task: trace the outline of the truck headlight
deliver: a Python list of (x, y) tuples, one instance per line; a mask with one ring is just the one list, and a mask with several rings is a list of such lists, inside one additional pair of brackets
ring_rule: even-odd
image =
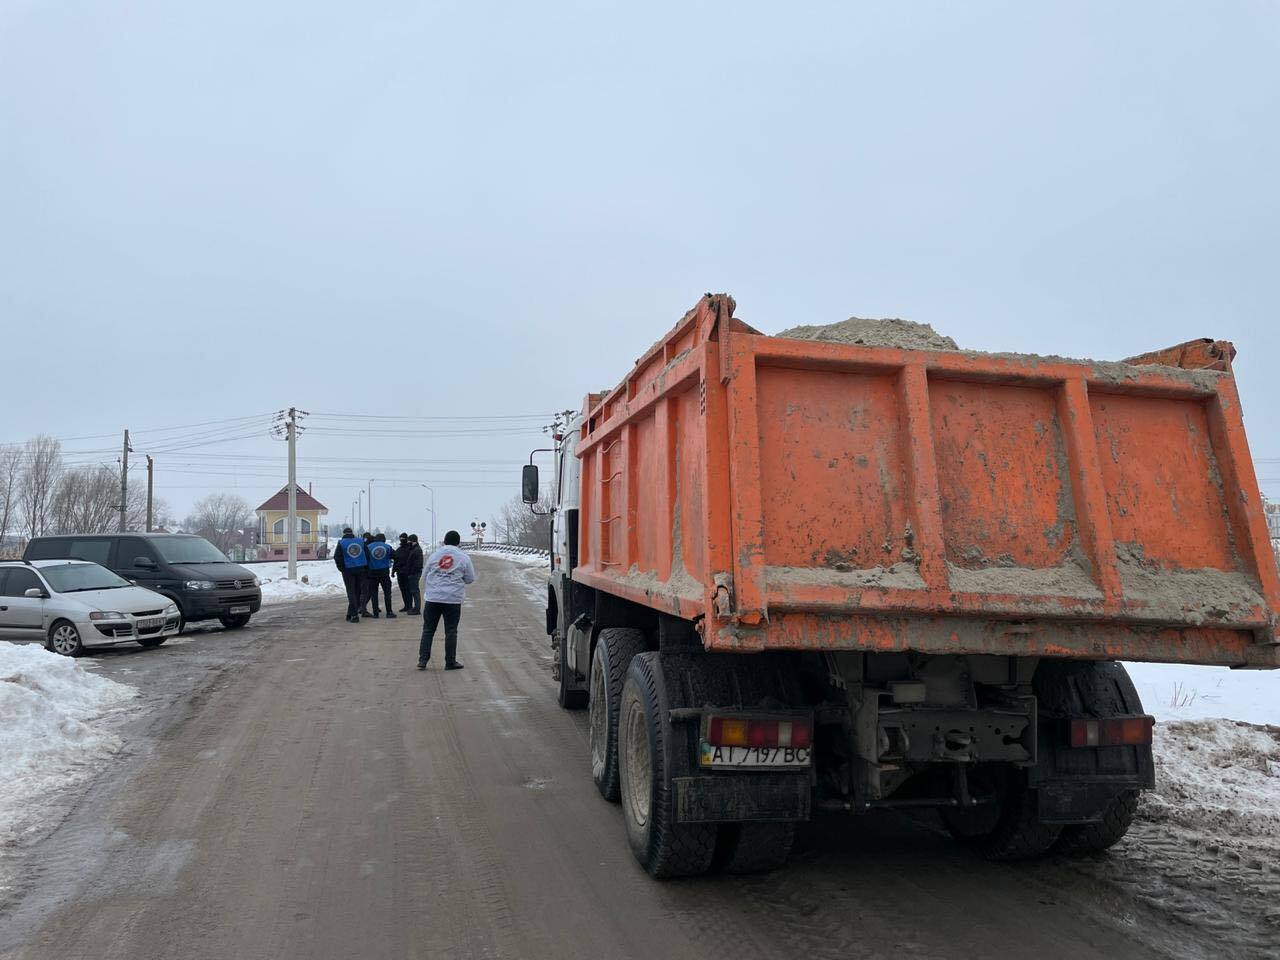
[(101, 621), (122, 620), (127, 619), (123, 613), (115, 611), (94, 611), (89, 614), (90, 621)]
[(185, 581), (184, 585), (187, 590), (197, 591), (202, 590), (210, 590), (214, 589), (216, 585), (213, 581), (203, 580), (191, 580)]

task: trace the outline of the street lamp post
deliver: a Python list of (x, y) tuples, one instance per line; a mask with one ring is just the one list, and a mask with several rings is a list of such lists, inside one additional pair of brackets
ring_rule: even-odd
[(363, 508), (365, 491), (362, 489), (358, 491), (358, 498), (357, 533), (360, 532), (359, 527), (364, 526), (363, 517)]
[(433, 550), (437, 544), (436, 537), (436, 513), (434, 497), (434, 489), (424, 483), (418, 484), (428, 490), (431, 495), (431, 507), (429, 508), (431, 515), (431, 546)]

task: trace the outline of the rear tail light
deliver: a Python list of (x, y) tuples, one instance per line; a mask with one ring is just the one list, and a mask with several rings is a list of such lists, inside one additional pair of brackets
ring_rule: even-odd
[(708, 723), (707, 742), (713, 746), (809, 748), (812, 742), (812, 722), (808, 719), (772, 719), (711, 716)]
[(1131, 716), (1101, 719), (1072, 719), (1069, 724), (1069, 743), (1072, 748), (1135, 745), (1148, 745), (1152, 743), (1154, 718), (1148, 715)]

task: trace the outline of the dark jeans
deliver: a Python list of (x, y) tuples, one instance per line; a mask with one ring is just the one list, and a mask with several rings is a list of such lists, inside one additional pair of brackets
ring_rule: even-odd
[(373, 613), (376, 615), (380, 613), (379, 602), (379, 588), (380, 586), (385, 597), (385, 604), (388, 612), (392, 612), (392, 589), (389, 569), (369, 570), (368, 587), (369, 597), (372, 601)]
[(358, 615), (362, 600), (362, 594), (365, 576), (363, 569), (350, 570), (344, 569), (342, 575), (348, 602), (347, 616), (350, 618)]
[(430, 659), (432, 643), (439, 622), (443, 617), (445, 632), (445, 664), (455, 663), (457, 647), (457, 630), (461, 613), (461, 604), (443, 603), (428, 601), (423, 612), (423, 626), (420, 647), (419, 660), (424, 662)]
[(419, 575), (408, 573), (398, 573), (399, 587), (404, 606), (408, 611), (416, 613), (420, 612), (421, 598)]

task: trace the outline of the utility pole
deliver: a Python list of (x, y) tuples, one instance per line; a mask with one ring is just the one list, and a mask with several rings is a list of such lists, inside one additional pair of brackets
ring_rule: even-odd
[(372, 487), (373, 479), (368, 479), (367, 522), (367, 529), (373, 530), (372, 515)]
[(131, 451), (128, 429), (124, 429), (121, 466), (121, 482), (119, 522), (119, 532), (126, 532), (127, 524), (127, 490), (128, 456)]
[(288, 548), (287, 579), (296, 580), (297, 550), (297, 490), (296, 467), (296, 443), (298, 435), (304, 429), (299, 423), (299, 418), (307, 415), (307, 411), (291, 407), (286, 411), (277, 412), (272, 433), (277, 438), (283, 437), (287, 442), (288, 454), (288, 474), (287, 491), (288, 511), (287, 522), (288, 526), (287, 539)]
[(146, 455), (147, 465), (147, 486), (146, 509), (145, 529), (149, 534), (152, 530), (153, 522), (153, 471), (154, 461), (151, 455)]
[(287, 578), (294, 581), (297, 577), (297, 494), (296, 481), (296, 437), (297, 433), (296, 408), (290, 407), (286, 425), (288, 448), (288, 555)]

